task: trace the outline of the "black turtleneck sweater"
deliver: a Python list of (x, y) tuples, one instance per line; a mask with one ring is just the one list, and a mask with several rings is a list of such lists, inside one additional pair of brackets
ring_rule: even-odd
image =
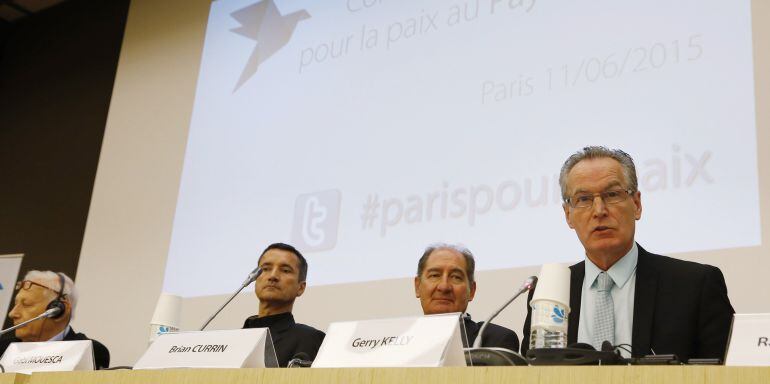
[[(491, 323), (487, 328), (482, 338), (482, 347), (490, 347), (505, 348), (518, 353), (519, 351), (519, 340), (515, 332), (507, 328)], [(470, 314), (464, 314), (463, 318), (467, 335), (467, 340), (463, 336), (463, 341), (464, 347), (471, 347), (478, 335), (478, 333), (484, 322), (475, 322), (471, 320)]]
[(304, 359), (314, 360), (316, 355), (325, 336), (324, 332), (303, 324), (296, 323), (291, 312), (287, 312), (260, 318), (256, 315), (250, 317), (245, 320), (243, 328), (269, 328), (279, 364), (282, 367), (286, 367), (289, 361), (298, 353), (302, 352), (308, 355)]

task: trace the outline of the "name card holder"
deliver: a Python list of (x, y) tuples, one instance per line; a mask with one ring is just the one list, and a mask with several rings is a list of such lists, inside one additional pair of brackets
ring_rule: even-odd
[(249, 368), (278, 367), (277, 357), (268, 327), (251, 329), (204, 331), (197, 331), (161, 334), (150, 346), (136, 363), (133, 369), (196, 368)]
[(762, 314), (734, 314), (726, 355), (725, 365), (730, 366), (770, 366), (770, 313)]
[(68, 371), (94, 371), (93, 343), (89, 340), (72, 341), (30, 342), (16, 342), (10, 344), (0, 360), (6, 372), (12, 372), (28, 374), (35, 372)]
[(421, 367), (466, 366), (460, 330), (460, 313), (451, 314), (331, 323), (312, 367)]

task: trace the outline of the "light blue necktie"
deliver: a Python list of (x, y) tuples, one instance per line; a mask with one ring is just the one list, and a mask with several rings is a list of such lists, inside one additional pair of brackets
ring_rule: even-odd
[(601, 350), (602, 343), (607, 340), (614, 345), (614, 306), (611, 294), (611, 290), (614, 284), (612, 278), (605, 272), (601, 272), (598, 276), (596, 281), (597, 291), (595, 297), (595, 309), (593, 335), (593, 345), (597, 350)]

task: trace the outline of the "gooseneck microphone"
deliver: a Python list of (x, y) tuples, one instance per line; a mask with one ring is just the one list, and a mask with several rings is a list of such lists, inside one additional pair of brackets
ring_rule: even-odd
[(60, 317), (63, 312), (63, 307), (55, 306), (48, 309), (44, 312), (37, 316), (33, 318), (13, 326), (3, 330), (0, 330), (0, 335), (2, 335), (15, 330), (28, 324), (32, 322), (47, 318), (55, 318)]
[(496, 316), (522, 294), (531, 290), (535, 288), (538, 278), (535, 276), (530, 276), (521, 286), (517, 291), (515, 295), (512, 297), (496, 311), (485, 321), (480, 330), (473, 344), (473, 348), (478, 348), (482, 347), (482, 337), (487, 327)]
[(263, 271), (262, 271), (261, 267), (257, 266), (256, 268), (251, 271), (248, 275), (246, 279), (242, 284), (241, 290), (247, 286), (253, 282), (260, 276)]
[(247, 277), (238, 289), (221, 305), (215, 313), (211, 315), (205, 323), (201, 326), (199, 330), (203, 331), (216, 316), (233, 300), (238, 293), (239, 293), (246, 287), (257, 279), (263, 271), (259, 266), (253, 270), (249, 273)]

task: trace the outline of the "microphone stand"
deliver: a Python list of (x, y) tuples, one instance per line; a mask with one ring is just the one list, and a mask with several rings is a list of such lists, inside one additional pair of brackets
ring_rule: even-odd
[(57, 315), (62, 310), (58, 307), (47, 310), (41, 314), (36, 317), (23, 322), (3, 330), (0, 330), (0, 335), (2, 335), (15, 330), (24, 326), (32, 322), (45, 318), (49, 318)]
[(517, 293), (498, 309), (485, 321), (480, 330), (475, 341), (474, 340), (473, 348), (480, 348), (481, 344), (482, 336), (485, 331), (487, 327), (495, 317), (511, 303), (522, 294), (534, 288), (537, 281), (537, 277), (533, 276), (527, 280)]
[(472, 348), (465, 348), (466, 358), (470, 365), (504, 366), (521, 365), (528, 365), (527, 361), (515, 351), (504, 348), (487, 347), (482, 349), (482, 338), (485, 331), (488, 326), (495, 317), (511, 303), (523, 293), (529, 291), (535, 287), (537, 280), (536, 276), (529, 277), (516, 294), (490, 316), (484, 323), (478, 333)]
[(200, 327), (199, 331), (203, 331), (209, 324), (242, 290), (250, 284), (257, 279), (262, 272), (261, 268), (257, 267), (247, 278), (242, 284), (239, 289), (234, 292), (219, 308), (214, 314), (210, 316), (206, 322)]

